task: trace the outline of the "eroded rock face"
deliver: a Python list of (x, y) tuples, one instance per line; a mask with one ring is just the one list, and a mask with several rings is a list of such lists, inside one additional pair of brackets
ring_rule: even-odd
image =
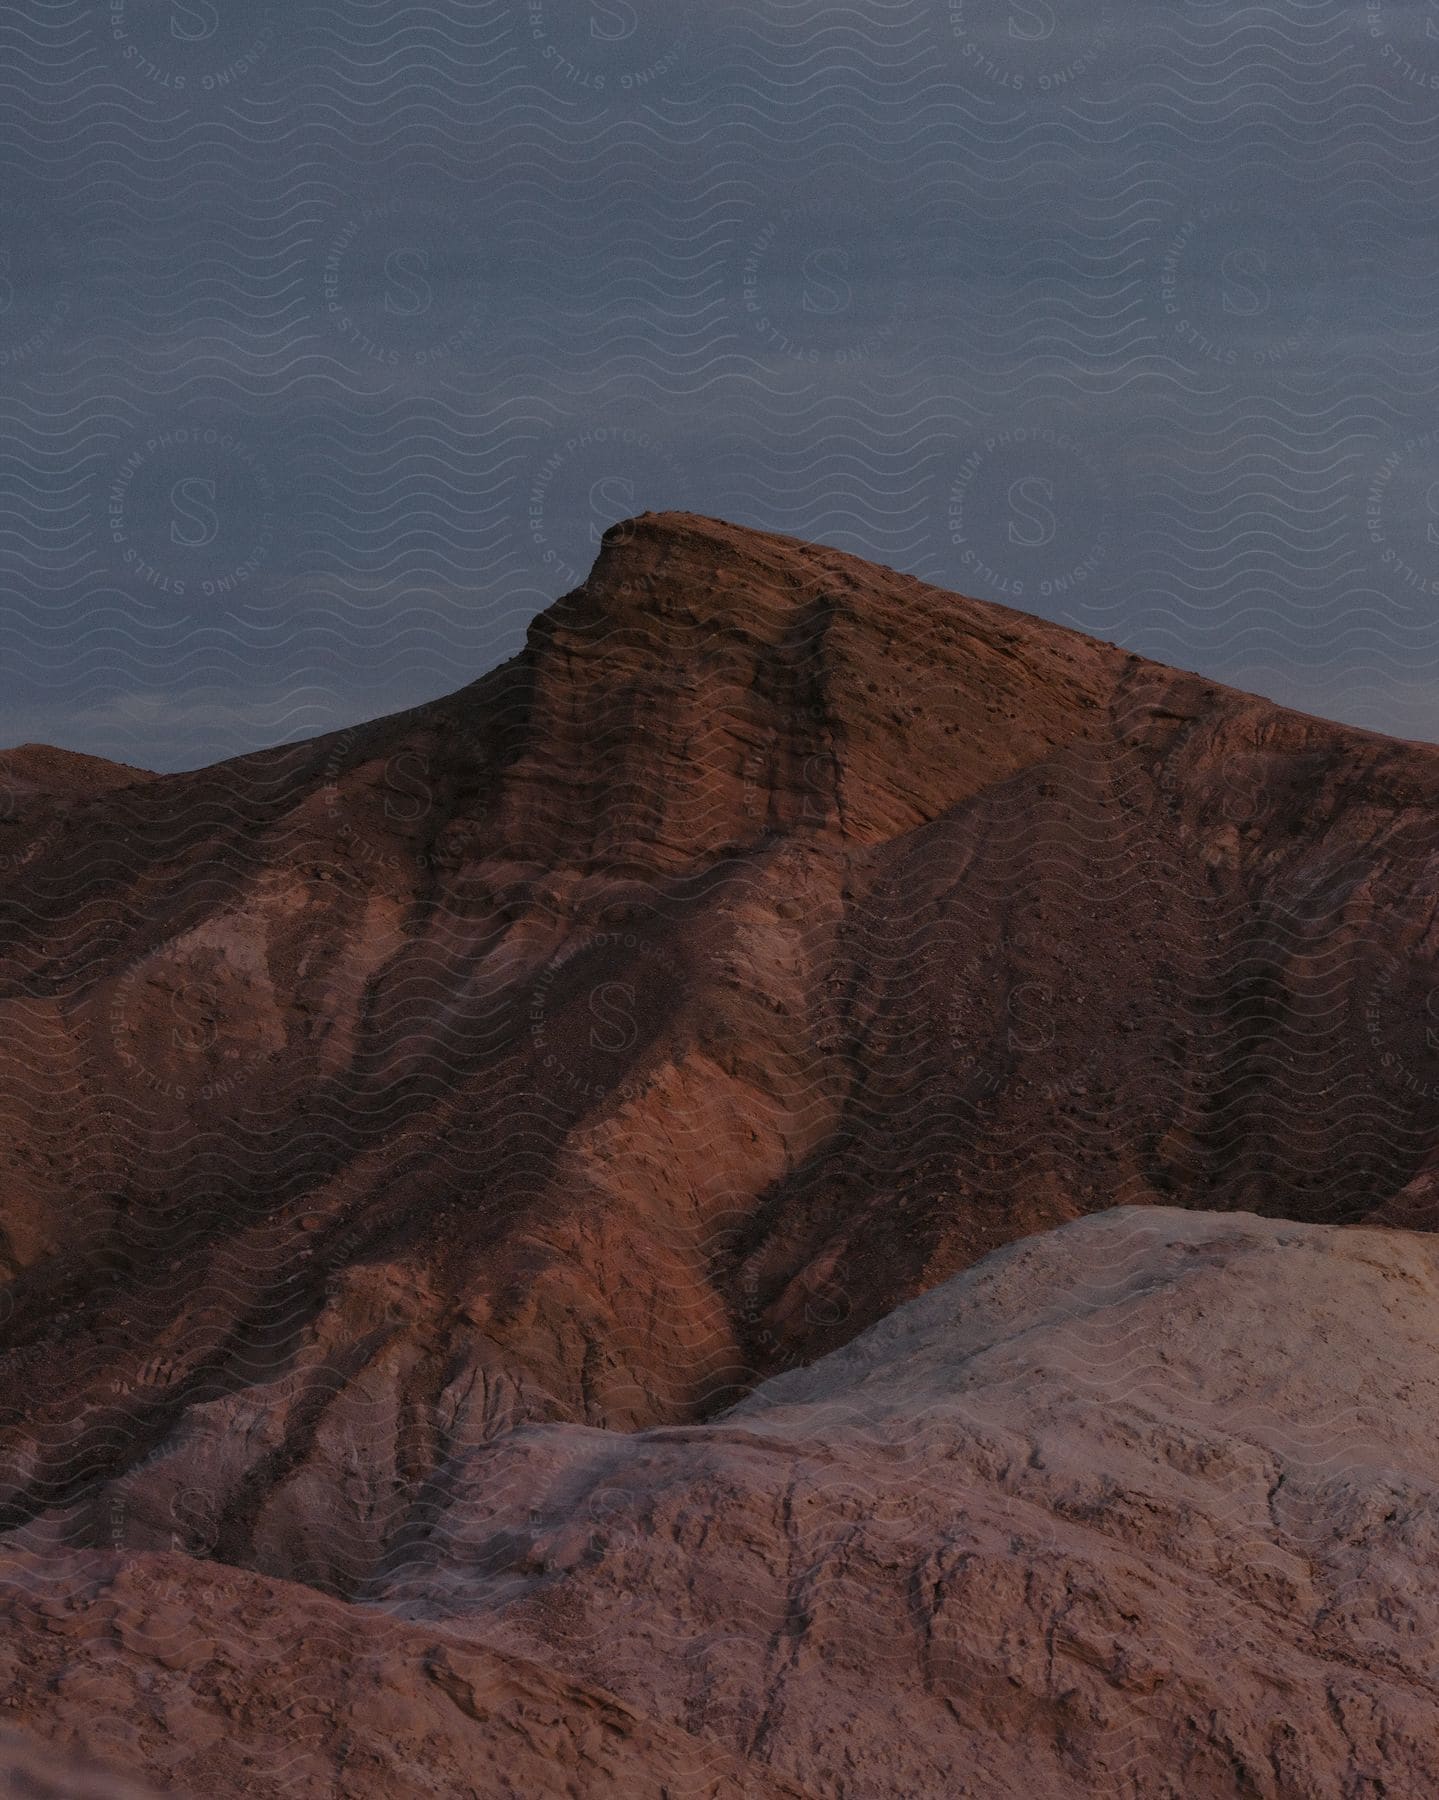
[(384, 1588), (409, 1613), (498, 1623), (502, 1641), (576, 1671), (599, 1671), (617, 1692), (829, 1795), (1328, 1796), (1435, 1792), (1439, 1517), (1439, 1362), (1432, 1325), (1439, 1302), (1439, 1245), (1425, 1237), (1150, 1208), (1117, 1210), (1017, 1244), (907, 1306), (814, 1367), (775, 1379), (718, 1421), (627, 1436), (554, 1426), (525, 1428), (446, 1477), (455, 1498)]
[[(13, 1559), (5, 1569), (3, 1595), (8, 1639), (0, 1654), (8, 1704), (61, 1744), (104, 1755), (111, 1769), (143, 1771), (172, 1795), (225, 1797), (283, 1793), (314, 1800), (335, 1796), (442, 1795), (464, 1800), (525, 1800), (538, 1795), (654, 1800), (680, 1794), (735, 1800), (793, 1800), (793, 1786), (615, 1698), (533, 1661), (452, 1632), (413, 1628), (299, 1587), (178, 1555), (96, 1552)], [(37, 1788), (39, 1795), (129, 1799), (132, 1789)]]
[(537, 620), (523, 656), (446, 701), (331, 737), (175, 777), (102, 770), (85, 793), (85, 760), (15, 752), (17, 850), (0, 868), (4, 1334), (0, 1515), (20, 1543), (199, 1551), (348, 1594), (423, 1517), (425, 1486), (452, 1457), (525, 1419), (628, 1429), (703, 1418), (768, 1374), (816, 1356), (1013, 1237), (1110, 1204), (1164, 1200), (1340, 1221), (1399, 1203), (1435, 1152), (1434, 910), (1439, 754), (1301, 717), (998, 607), (959, 598), (833, 552), (681, 515), (617, 526), (590, 581)]
[(957, 597), (833, 552), (688, 516), (647, 516), (610, 532), (592, 578), (535, 622), (524, 654), (462, 692), (413, 712), (188, 775), (154, 777), (29, 745), (0, 763), (0, 1531), (12, 1555), (197, 1556), (339, 1597), (370, 1595), (453, 1518), (452, 1473), (515, 1456), (519, 1426), (689, 1430), (780, 1371), (813, 1361), (1012, 1239), (1117, 1205), (1166, 1203), (1337, 1222), (1432, 1224), (1439, 1058), (1435, 970), (1439, 752), (1305, 718), (1002, 608)]
[(11, 1558), (4, 1571), (0, 1685), (31, 1725), (182, 1794), (708, 1796), (1103, 1796), (1117, 1800), (1322, 1800), (1438, 1791), (1439, 1492), (1433, 1447), (1439, 1432), (1439, 1239), (1152, 1207), (1117, 1209), (1015, 1244), (895, 1312), (839, 1352), (766, 1384), (717, 1420), (627, 1434), (567, 1424), (525, 1425), (446, 1464), (431, 1486), (428, 1527), (394, 1550), (359, 1602), (170, 1553), (66, 1552)]

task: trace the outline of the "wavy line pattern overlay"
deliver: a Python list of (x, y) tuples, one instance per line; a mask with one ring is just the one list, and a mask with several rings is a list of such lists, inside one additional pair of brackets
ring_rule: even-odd
[[(723, 1796), (1339, 1796), (1435, 1793), (1439, 1211), (1439, 749), (1439, 703), (1439, 7), (1374, 0), (1139, 6), (1132, 0), (38, 0), (0, 16), (0, 579), (0, 1178), (0, 1697), (19, 1731), (78, 1756), (66, 1793)], [(34, 1747), (0, 1732), (0, 1772), (22, 1789)]]

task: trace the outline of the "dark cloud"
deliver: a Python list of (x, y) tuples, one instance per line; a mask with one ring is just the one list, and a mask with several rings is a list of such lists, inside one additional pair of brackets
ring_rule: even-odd
[(1404, 734), (1438, 732), (1439, 454), (1427, 416), (1437, 366), (1439, 50), (1432, 9), (1392, 4), (1140, 7), (1113, 0), (872, 0), (841, 6), (458, 0), (400, 8), (109, 0), (2, 22), (8, 188), (0, 207), (0, 373), (11, 427), (0, 455), (3, 697), (14, 738), (37, 736), (155, 766), (181, 766), (376, 713), (461, 684), (518, 646), (527, 618), (584, 570), (601, 527), (629, 508), (680, 505), (823, 539), (1317, 709)]

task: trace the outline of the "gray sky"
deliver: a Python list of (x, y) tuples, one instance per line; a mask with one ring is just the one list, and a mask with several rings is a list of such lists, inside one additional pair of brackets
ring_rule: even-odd
[(598, 0), (268, 5), (259, 0), (61, 0), (0, 17), (0, 383), (8, 426), (0, 456), (0, 739), (44, 739), (157, 768), (180, 768), (375, 715), (457, 687), (518, 648), (528, 617), (585, 574), (602, 528), (632, 510), (677, 505), (829, 542), (1314, 710), (1406, 735), (1439, 736), (1439, 5), (998, 0)]

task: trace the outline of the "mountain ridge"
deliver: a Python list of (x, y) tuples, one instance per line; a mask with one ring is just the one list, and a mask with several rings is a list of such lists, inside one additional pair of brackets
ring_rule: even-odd
[[(612, 525), (601, 537), (597, 560), (589, 578), (535, 617), (521, 652), (449, 694), (309, 738), (255, 749), (198, 768), (161, 774), (49, 744), (30, 743), (0, 750), (0, 758), (68, 758), (150, 781), (190, 777), (307, 745), (326, 745), (369, 729), (419, 722), (439, 708), (473, 693), (482, 683), (543, 650), (561, 622), (572, 631), (654, 620), (643, 608), (647, 598), (664, 600), (667, 591), (660, 577), (667, 558), (702, 545), (708, 553), (752, 560), (759, 551), (771, 568), (787, 569), (790, 581), (822, 591), (828, 579), (839, 595), (853, 587), (856, 572), (882, 577), (895, 588), (943, 598), (951, 607), (958, 600), (973, 618), (990, 621), (998, 630), (1028, 628), (1039, 634), (1058, 634), (1104, 654), (1115, 652), (1150, 669), (1189, 679), (1216, 693), (1258, 701), (1291, 718), (1323, 726), (1359, 739), (1433, 750), (1427, 740), (1407, 739), (1307, 712), (1192, 671), (1170, 667), (1073, 626), (1061, 624), (1003, 601), (961, 596), (920, 578), (831, 547), (690, 512), (644, 513)], [(711, 610), (708, 620), (716, 626), (737, 623), (731, 613)], [(640, 601), (637, 608), (614, 604), (627, 598)], [(732, 581), (727, 591), (737, 595), (744, 587)]]
[(594, 576), (536, 620), (521, 656), (444, 699), (315, 740), (19, 811), (0, 862), (1, 1266), (0, 1528), (12, 1553), (189, 1554), (352, 1599), (444, 1513), (446, 1472), (529, 1428), (689, 1429), (790, 1367), (814, 1362), (1007, 1243), (1117, 1206), (1169, 1204), (1338, 1224), (1436, 1220), (1439, 751), (1312, 719), (1031, 618), (826, 551), (688, 516), (653, 516), (608, 533)]

